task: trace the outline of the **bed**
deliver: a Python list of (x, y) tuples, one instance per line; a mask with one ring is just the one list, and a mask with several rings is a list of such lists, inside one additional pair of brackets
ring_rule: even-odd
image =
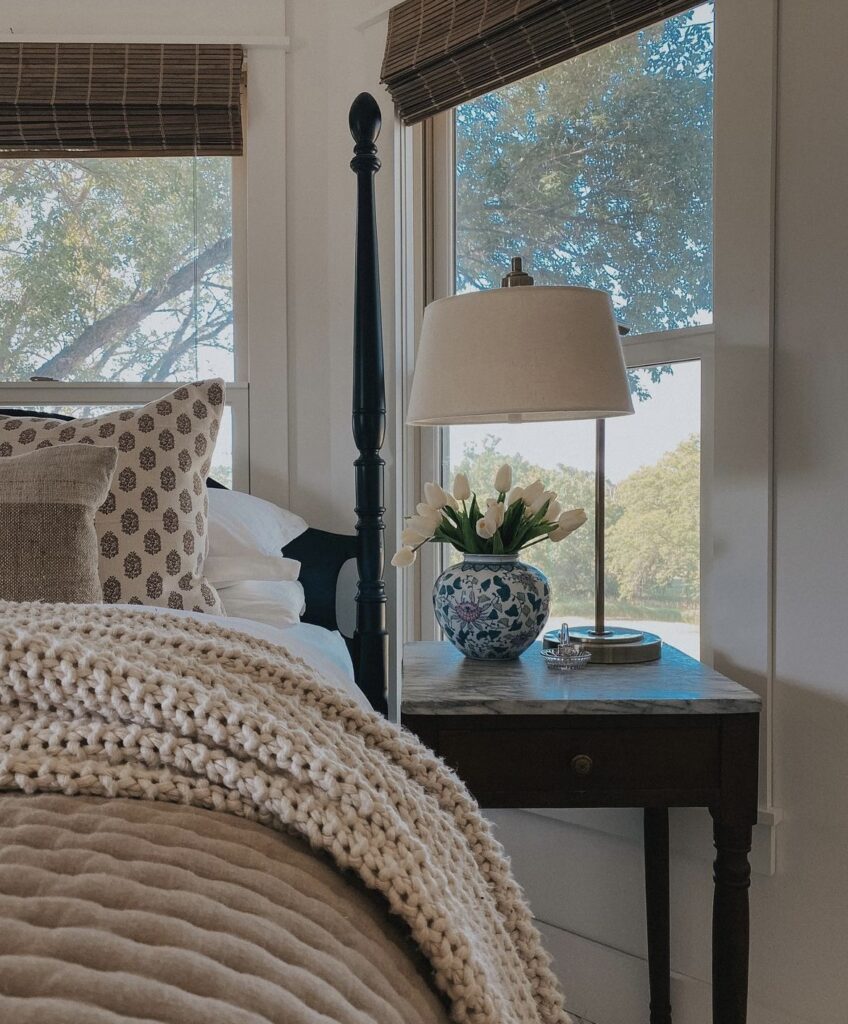
[[(469, 1021), (481, 1024), (558, 1024), (569, 1019), (528, 909), (497, 843), (464, 786), (415, 738), (385, 720), (388, 652), (383, 574), (383, 444), (385, 405), (373, 185), (381, 114), (373, 97), (362, 93), (350, 108), (357, 196), (353, 427), (356, 444), (356, 534), (348, 537), (308, 528), (284, 546), (283, 557), (298, 561), (307, 608), (302, 622), (280, 630), (220, 614), (209, 594), (204, 615), (178, 601), (153, 609), (122, 601), (132, 586), (114, 590), (112, 603), (0, 602), (0, 1020), (25, 1024), (160, 1022), (284, 1022), (288, 1024)], [(356, 630), (347, 643), (354, 673), (337, 637), (336, 592), (340, 570), (351, 558), (357, 562)], [(195, 472), (195, 498), (185, 491), (189, 511), (209, 498)], [(0, 410), (6, 424), (38, 416), (30, 410)], [(162, 597), (162, 579), (148, 576), (148, 594)], [(145, 546), (159, 553), (160, 537), (145, 534)], [(136, 501), (134, 476), (122, 500)]]

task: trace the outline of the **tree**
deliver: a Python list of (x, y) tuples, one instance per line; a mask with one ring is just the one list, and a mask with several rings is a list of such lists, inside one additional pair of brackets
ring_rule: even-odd
[(10, 159), (0, 162), (0, 379), (13, 380), (39, 375), (68, 380), (153, 380), (194, 374), (197, 346), (232, 351), (231, 162), (228, 158)]
[(699, 594), (700, 537), (699, 528), (700, 479), (700, 440), (694, 435), (662, 457), (655, 465), (638, 469), (615, 489), (618, 517), (608, 531), (606, 542), (607, 565), (616, 582), (621, 597), (631, 600), (675, 598), (695, 603)]
[(585, 285), (609, 291), (627, 323), (636, 331), (659, 330), (692, 324), (711, 308), (712, 23), (696, 12), (670, 19), (660, 25), (606, 45), (460, 107), (457, 113), (456, 290), (496, 287), (513, 254), (529, 256), (536, 283)]

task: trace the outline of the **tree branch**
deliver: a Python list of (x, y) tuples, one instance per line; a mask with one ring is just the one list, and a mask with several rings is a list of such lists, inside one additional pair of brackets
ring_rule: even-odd
[(34, 373), (40, 376), (51, 376), (57, 379), (67, 379), (90, 356), (116, 339), (124, 337), (149, 315), (154, 312), (164, 303), (175, 298), (192, 286), (196, 277), (223, 263), (229, 254), (231, 247), (231, 235), (220, 239), (193, 259), (176, 270), (158, 286), (143, 293), (137, 298), (114, 309), (101, 318), (88, 325), (78, 336), (55, 355), (42, 364)]

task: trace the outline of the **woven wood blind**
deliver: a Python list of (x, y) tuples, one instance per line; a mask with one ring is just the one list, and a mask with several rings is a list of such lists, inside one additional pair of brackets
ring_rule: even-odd
[(394, 100), (399, 114), (408, 125), (604, 44), (695, 6), (698, 0), (405, 0), (390, 10), (386, 49), (381, 76)]
[(242, 153), (242, 128), (240, 99), (243, 52), (241, 46), (221, 45), (74, 44), (0, 43), (0, 152), (7, 156), (82, 155), (237, 155)]

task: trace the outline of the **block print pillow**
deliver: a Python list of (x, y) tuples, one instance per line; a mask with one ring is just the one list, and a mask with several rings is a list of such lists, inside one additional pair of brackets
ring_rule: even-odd
[(139, 604), (224, 614), (220, 599), (203, 574), (208, 538), (208, 501), (205, 481), (208, 474), (224, 406), (224, 382), (216, 379), (185, 385), (143, 407), (115, 411), (94, 418), (69, 420), (0, 416), (0, 459), (62, 444), (87, 444), (118, 448), (118, 459), (111, 487), (95, 518), (99, 550), (99, 572), (104, 602)]

